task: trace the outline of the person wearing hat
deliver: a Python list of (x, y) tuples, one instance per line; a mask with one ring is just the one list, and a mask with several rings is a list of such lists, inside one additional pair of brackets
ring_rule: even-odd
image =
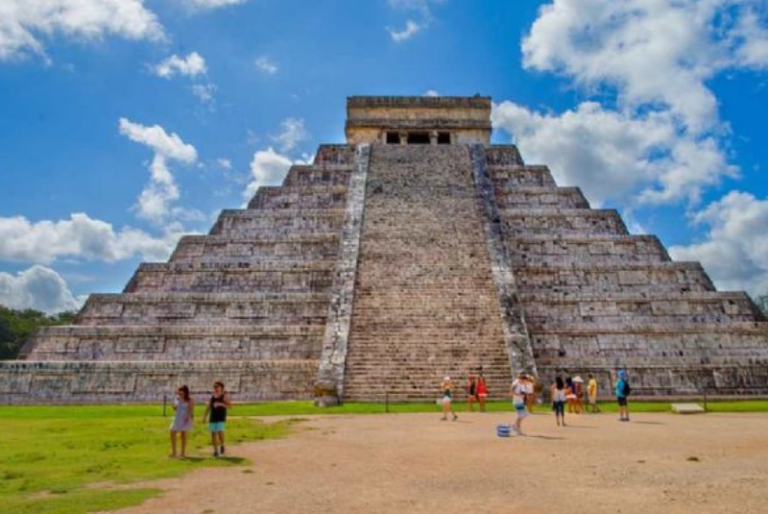
[(618, 378), (615, 384), (615, 393), (618, 402), (620, 414), (620, 421), (629, 422), (628, 405), (628, 397), (631, 391), (626, 371), (620, 369), (617, 374)]
[(441, 385), (442, 396), (441, 400), (443, 409), (443, 415), (442, 420), (446, 420), (449, 412), (453, 417), (453, 421), (456, 421), (458, 417), (452, 410), (452, 395), (453, 385), (450, 376), (445, 376)]
[(524, 434), (521, 428), (522, 422), (528, 415), (528, 413), (525, 400), (528, 389), (528, 383), (527, 374), (520, 372), (511, 387), (512, 397), (512, 401), (517, 417), (514, 429), (517, 434), (523, 436)]

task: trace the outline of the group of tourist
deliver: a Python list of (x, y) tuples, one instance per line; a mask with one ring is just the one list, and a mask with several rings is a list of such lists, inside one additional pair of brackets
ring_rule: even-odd
[[(170, 458), (185, 458), (189, 435), (194, 426), (194, 402), (187, 385), (183, 385), (176, 390), (176, 397), (173, 403), (175, 413), (173, 421), (170, 427), (171, 453)], [(213, 448), (213, 456), (217, 457), (225, 455), (225, 439), (224, 434), (228, 408), (231, 408), (231, 401), (225, 390), (225, 386), (222, 382), (218, 381), (213, 384), (212, 394), (207, 404), (202, 421), (208, 424)], [(178, 439), (181, 439), (181, 452), (177, 453)]]
[[(558, 426), (566, 426), (565, 419), (566, 405), (569, 413), (580, 414), (583, 409), (582, 395), (586, 394), (587, 408), (593, 412), (600, 412), (597, 402), (598, 390), (597, 380), (590, 373), (586, 390), (584, 390), (582, 377), (556, 377), (550, 388), (552, 407)], [(183, 385), (176, 390), (173, 406), (175, 413), (170, 429), (171, 458), (186, 457), (189, 434), (194, 426), (194, 402), (187, 385)], [(212, 393), (208, 401), (202, 421), (208, 424), (214, 457), (224, 456), (225, 452), (225, 427), (228, 410), (232, 405), (223, 383), (218, 381), (213, 384)], [(512, 429), (519, 435), (525, 435), (522, 430), (523, 420), (531, 413), (536, 402), (535, 377), (520, 372), (511, 385), (512, 402), (516, 415), (516, 421)], [(485, 378), (481, 372), (478, 377), (470, 373), (465, 390), (467, 397), (467, 410), (474, 411), (474, 403), (478, 403), (480, 412), (485, 412), (488, 389)], [(629, 421), (628, 399), (631, 389), (626, 372), (621, 369), (617, 374), (614, 393), (618, 401), (621, 421)], [(455, 422), (458, 418), (452, 407), (455, 389), (450, 376), (445, 376), (441, 385), (441, 397), (438, 401), (442, 406), (443, 415), (441, 419), (446, 421), (449, 414)], [(180, 438), (180, 452), (177, 451)]]
[[(566, 426), (565, 418), (566, 406), (569, 413), (578, 414), (585, 412), (599, 413), (600, 409), (597, 402), (598, 394), (598, 383), (594, 375), (589, 374), (586, 389), (584, 385), (584, 381), (580, 376), (563, 378), (558, 375), (550, 387), (551, 406), (558, 426)], [(522, 435), (522, 422), (531, 413), (536, 402), (536, 382), (533, 376), (520, 372), (511, 385), (512, 404), (516, 413), (516, 422), (512, 428), (517, 434)], [(479, 405), (481, 413), (485, 411), (485, 404), (488, 394), (488, 389), (481, 371), (479, 378), (470, 373), (465, 391), (467, 395), (467, 410), (471, 412), (476, 401)], [(614, 393), (618, 401), (621, 421), (629, 421), (628, 399), (631, 389), (626, 372), (619, 370), (614, 385)], [(452, 407), (455, 389), (450, 376), (446, 376), (441, 383), (441, 398), (437, 401), (442, 405), (443, 415), (441, 419), (445, 422), (450, 414), (455, 422), (458, 418)]]

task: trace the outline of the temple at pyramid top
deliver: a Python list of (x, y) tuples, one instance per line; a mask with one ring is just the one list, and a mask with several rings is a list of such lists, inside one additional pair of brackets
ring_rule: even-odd
[(462, 144), (490, 144), (492, 128), (490, 117), (491, 113), (491, 98), (477, 95), (472, 97), (402, 97), (382, 96), (348, 97), (347, 104), (346, 136), (349, 144), (439, 145)]

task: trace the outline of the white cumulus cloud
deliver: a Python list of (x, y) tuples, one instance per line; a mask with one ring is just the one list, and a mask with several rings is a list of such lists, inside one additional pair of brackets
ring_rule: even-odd
[(432, 10), (433, 6), (445, 3), (448, 0), (388, 0), (388, 4), (391, 8), (402, 11), (408, 12), (414, 16), (407, 19), (403, 28), (398, 30), (387, 26), (387, 31), (394, 42), (399, 43), (409, 40), (419, 33), (429, 28), (434, 19)]
[(722, 70), (743, 68), (768, 69), (768, 33), (765, 29), (766, 3), (761, 0), (554, 0), (541, 8), (539, 15), (522, 45), (525, 66), (531, 69), (560, 73), (573, 78), (578, 84), (598, 88), (606, 85), (616, 88), (621, 104), (629, 109), (644, 105), (660, 105), (669, 109), (694, 132), (708, 129), (718, 122), (717, 99), (706, 83)]
[(260, 56), (254, 60), (254, 64), (257, 69), (261, 72), (265, 74), (272, 75), (276, 74), (279, 70), (278, 66), (274, 63), (266, 56)]
[(768, 293), (768, 199), (758, 199), (750, 192), (733, 191), (694, 215), (693, 223), (707, 225), (709, 229), (704, 240), (687, 245), (674, 246), (669, 249), (671, 255), (677, 260), (691, 260), (701, 262), (707, 270), (720, 289), (731, 290), (746, 290), (755, 295), (762, 295)]
[(77, 310), (81, 307), (83, 299), (75, 298), (69, 288), (65, 280), (54, 270), (40, 265), (33, 266), (14, 275), (4, 272), (0, 272), (0, 304), (13, 309), (36, 309), (50, 314), (65, 311)]
[(204, 9), (213, 9), (235, 5), (245, 3), (250, 0), (184, 0), (187, 4), (197, 8)]
[(143, 0), (1, 0), (0, 5), (0, 61), (22, 58), (27, 55), (34, 54), (45, 57), (45, 41), (59, 35), (77, 41), (97, 41), (111, 35), (133, 40), (161, 41), (165, 38), (163, 29), (156, 15), (145, 7)]
[(279, 147), (282, 152), (289, 152), (296, 148), (300, 143), (309, 139), (310, 135), (306, 129), (304, 120), (296, 118), (287, 118), (281, 122), (280, 131), (277, 135), (270, 137)]
[(192, 77), (207, 74), (207, 68), (205, 60), (201, 55), (196, 52), (192, 52), (185, 57), (181, 57), (174, 54), (157, 64), (151, 67), (153, 73), (160, 77), (169, 79), (177, 75)]
[(142, 192), (137, 202), (137, 210), (140, 217), (156, 223), (163, 223), (172, 212), (171, 204), (179, 198), (180, 194), (173, 175), (168, 166), (168, 161), (175, 161), (188, 165), (194, 163), (197, 159), (197, 152), (193, 145), (184, 143), (180, 137), (174, 133), (169, 134), (160, 125), (146, 126), (121, 118), (119, 122), (120, 132), (131, 140), (149, 147), (154, 153), (149, 169), (151, 174), (151, 180)]
[(633, 196), (638, 202), (672, 202), (681, 200), (698, 201), (703, 188), (717, 184), (725, 177), (735, 176), (739, 170), (730, 165), (715, 139), (711, 137), (696, 137), (683, 133), (670, 112), (654, 112), (638, 115), (606, 109), (596, 102), (584, 102), (574, 109), (561, 114), (539, 113), (509, 101), (494, 105), (492, 118), (494, 126), (512, 135), (527, 162), (549, 164), (559, 184), (581, 186), (589, 198), (598, 205), (609, 199), (626, 199)]
[(425, 26), (410, 19), (406, 21), (405, 27), (400, 30), (388, 28), (388, 31), (393, 41), (398, 43), (406, 41), (410, 39), (420, 32)]
[(59, 258), (70, 258), (114, 262), (138, 256), (147, 260), (164, 260), (169, 256), (181, 234), (180, 229), (171, 225), (161, 237), (154, 237), (144, 231), (126, 226), (117, 232), (110, 223), (91, 218), (86, 213), (75, 213), (68, 219), (54, 221), (46, 220), (32, 222), (23, 216), (7, 217), (0, 217), (0, 260), (22, 262), (30, 262), (48, 264)]
[(250, 199), (261, 186), (277, 186), (281, 185), (289, 169), (294, 162), (286, 156), (280, 154), (270, 147), (266, 150), (256, 151), (250, 165), (252, 180), (247, 186), (243, 194), (246, 199)]

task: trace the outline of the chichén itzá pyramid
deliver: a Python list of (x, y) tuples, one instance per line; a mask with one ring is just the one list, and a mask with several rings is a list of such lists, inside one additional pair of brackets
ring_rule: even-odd
[(700, 263), (672, 261), (656, 236), (630, 235), (616, 210), (592, 209), (579, 188), (557, 186), (547, 166), (525, 164), (515, 145), (491, 145), (490, 97), (349, 97), (345, 145), (321, 145), (312, 165), (293, 165), (281, 187), (261, 187), (245, 209), (224, 210), (208, 235), (184, 236), (167, 263), (142, 263), (121, 294), (92, 294), (72, 326), (44, 328), (31, 338), (18, 361), (0, 363), (0, 390), (9, 403), (154, 402), (186, 382), (194, 392), (207, 391), (214, 380), (222, 380), (237, 400), (325, 398), (411, 400), (435, 398), (444, 374), (462, 379), (482, 369), (492, 396), (504, 397), (517, 370), (532, 372), (547, 384), (556, 373), (594, 373), (606, 392), (613, 370), (628, 369), (635, 394), (659, 395), (768, 393), (768, 322), (744, 292), (718, 292)]

